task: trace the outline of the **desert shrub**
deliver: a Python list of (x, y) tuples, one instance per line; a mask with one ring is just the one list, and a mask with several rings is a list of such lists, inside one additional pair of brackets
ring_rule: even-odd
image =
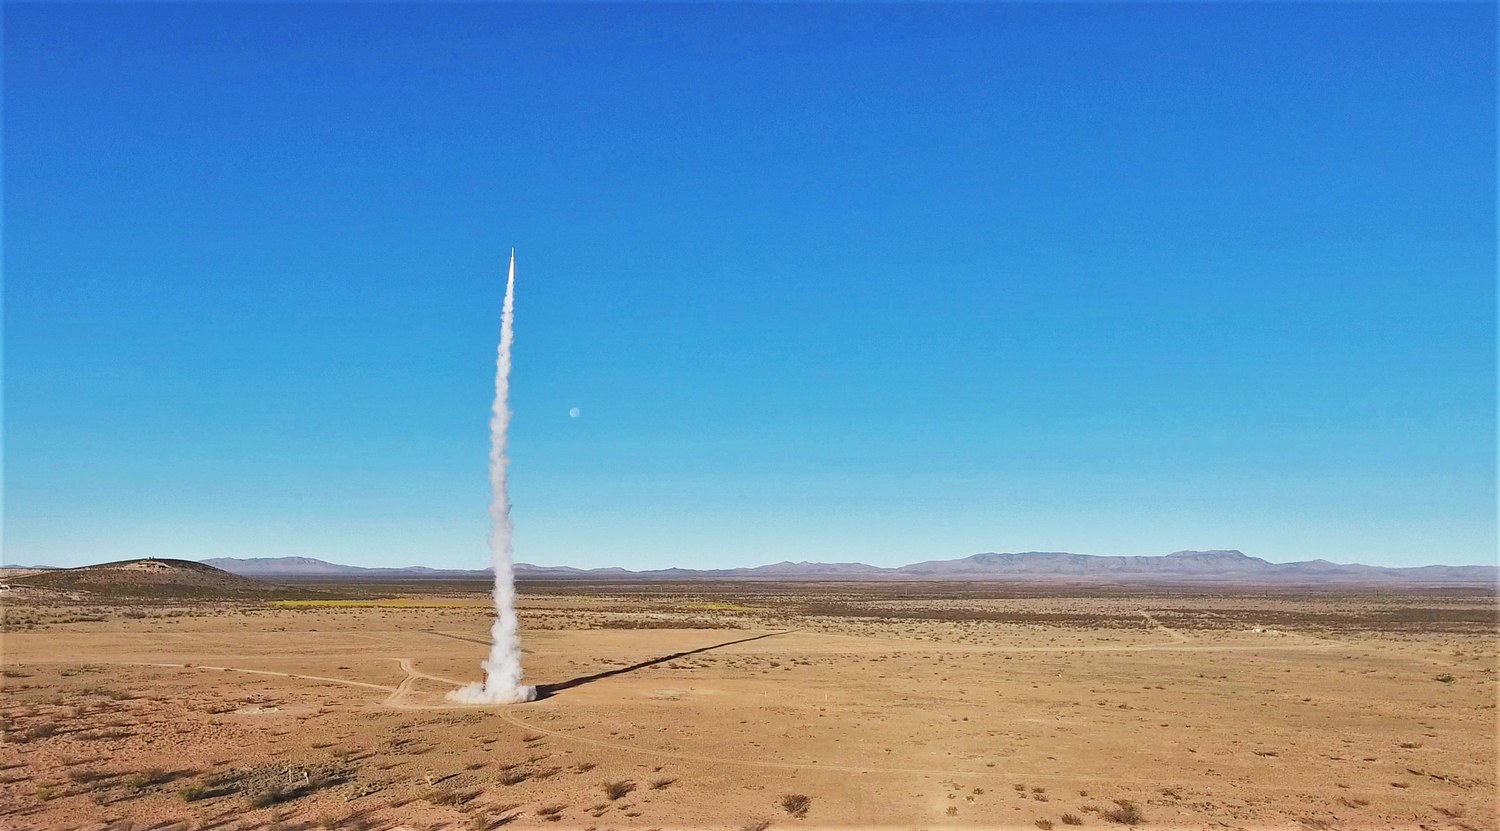
[(531, 775), (529, 772), (515, 769), (502, 771), (499, 777), (499, 781), (504, 785), (511, 786), (519, 784), (529, 779)]
[(191, 783), (184, 786), (177, 791), (178, 796), (185, 802), (192, 802), (197, 801), (203, 798), (209, 793), (209, 789), (204, 785), (200, 783)]
[(459, 794), (451, 788), (445, 787), (435, 787), (427, 790), (421, 796), (422, 799), (434, 805), (451, 805), (459, 802)]
[(1112, 821), (1118, 823), (1133, 826), (1144, 822), (1144, 816), (1137, 805), (1131, 800), (1121, 799), (1115, 801), (1116, 807), (1103, 811), (1103, 816)]
[(247, 800), (250, 807), (256, 809), (269, 807), (284, 801), (287, 797), (287, 792), (278, 786), (274, 786), (250, 795)]
[(562, 817), (562, 812), (566, 806), (560, 805), (551, 805), (538, 808), (536, 812), (537, 815), (554, 822), (559, 821)]
[(622, 780), (604, 784), (604, 789), (607, 796), (612, 800), (617, 800), (631, 793), (635, 788), (635, 784), (627, 780)]
[(597, 765), (591, 762), (583, 762), (574, 766), (574, 770), (578, 773), (585, 773), (594, 769)]
[(811, 804), (810, 797), (802, 794), (784, 794), (780, 797), (779, 804), (788, 814), (798, 818), (806, 816)]
[(30, 727), (23, 731), (21, 735), (28, 741), (50, 737), (56, 733), (56, 725), (52, 723), (40, 723)]
[(58, 795), (55, 789), (49, 786), (38, 786), (36, 789), (36, 796), (39, 801), (49, 801)]
[(80, 695), (100, 697), (116, 701), (124, 701), (136, 698), (135, 694), (111, 688), (94, 686), (79, 689)]
[(150, 786), (164, 782), (168, 779), (168, 774), (160, 768), (152, 768), (129, 775), (124, 780), (125, 786), (133, 791), (139, 792)]
[(1445, 673), (1436, 676), (1434, 679), (1442, 683), (1451, 684), (1456, 680), (1454, 676), (1450, 674)]
[(365, 781), (351, 786), (347, 799), (351, 801), (355, 799), (366, 797), (378, 792), (384, 787), (382, 783), (370, 781)]
[(1034, 824), (1042, 831), (1050, 831), (1054, 824), (1049, 820), (1044, 818), (1042, 819), (1037, 819)]
[(1072, 813), (1064, 813), (1061, 817), (1061, 821), (1065, 825), (1075, 826), (1084, 824), (1082, 818)]
[(651, 782), (650, 787), (654, 790), (661, 790), (673, 784), (676, 780), (675, 778), (658, 778)]
[(99, 729), (77, 733), (75, 737), (82, 741), (116, 740), (130, 737), (134, 735), (132, 731), (116, 727)]

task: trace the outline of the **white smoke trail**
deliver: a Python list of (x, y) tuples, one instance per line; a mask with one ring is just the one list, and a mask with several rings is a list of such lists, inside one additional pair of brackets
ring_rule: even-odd
[(514, 253), (512, 249), (503, 309), (491, 425), (491, 445), (489, 465), (492, 493), (490, 507), (492, 526), (489, 542), (494, 566), (494, 598), (496, 618), (492, 628), (492, 646), (488, 658), (482, 662), (487, 678), (448, 693), (448, 698), (455, 702), (473, 704), (504, 704), (531, 701), (536, 697), (536, 687), (521, 685), (522, 672), (513, 570), (512, 528), (507, 486), (508, 455), (507, 450), (509, 420), (508, 387), (513, 336), (513, 296), (515, 269)]

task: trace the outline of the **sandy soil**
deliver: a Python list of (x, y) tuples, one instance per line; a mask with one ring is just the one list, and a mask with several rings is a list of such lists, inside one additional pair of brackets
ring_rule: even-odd
[(904, 588), (677, 587), (570, 586), (527, 590), (523, 606), (527, 677), (549, 693), (531, 704), (496, 709), (450, 706), (442, 693), (478, 676), (489, 621), (480, 586), (425, 594), (377, 592), (368, 606), (218, 604), (81, 606), (70, 611), (10, 601), (4, 640), (6, 745), (0, 746), (0, 827), (231, 828), (1007, 828), (1120, 827), (1133, 818), (1145, 827), (1496, 829), (1496, 642), (1490, 593), (1328, 596), (1095, 592), (953, 596)]

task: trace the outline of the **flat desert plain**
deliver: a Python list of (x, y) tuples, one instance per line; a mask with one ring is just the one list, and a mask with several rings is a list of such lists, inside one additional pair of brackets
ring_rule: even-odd
[(1077, 828), (1496, 829), (1496, 621), (1493, 589), (1338, 590), (1002, 586), (929, 583), (523, 582), (521, 608), (527, 677), (545, 696), (529, 705), (484, 708), (449, 705), (443, 693), (478, 677), (492, 617), (484, 582), (305, 583), (289, 599), (106, 601), (11, 590), (6, 599), (0, 825), (7, 828), (732, 828)]

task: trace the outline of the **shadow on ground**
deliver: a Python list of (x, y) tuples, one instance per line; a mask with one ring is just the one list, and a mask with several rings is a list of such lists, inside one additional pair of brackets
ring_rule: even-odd
[(645, 668), (688, 656), (704, 653), (730, 646), (788, 634), (798, 630), (787, 630), (779, 632), (773, 632), (665, 655), (630, 665), (575, 678), (554, 684), (537, 685), (537, 701), (564, 691), (597, 681), (637, 671)]

